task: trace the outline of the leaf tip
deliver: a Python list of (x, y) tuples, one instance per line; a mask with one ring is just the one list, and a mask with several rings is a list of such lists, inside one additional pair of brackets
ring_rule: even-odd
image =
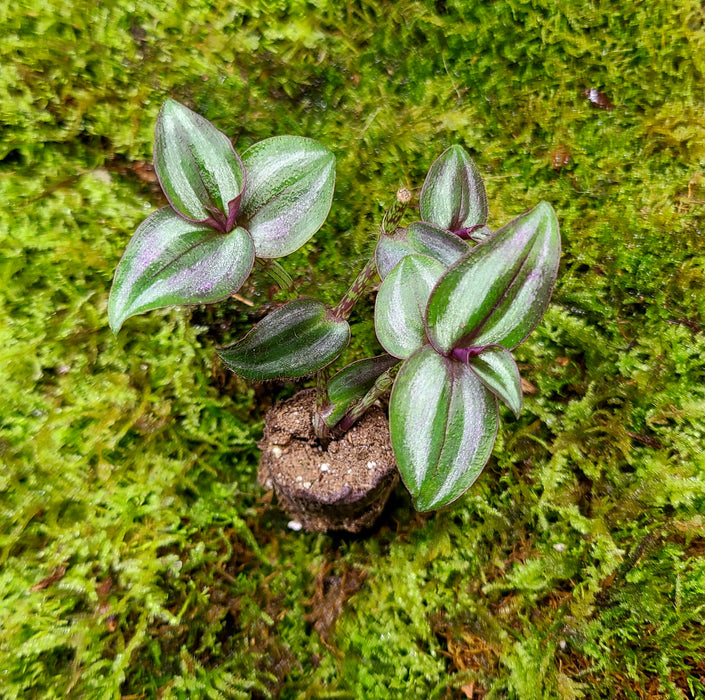
[(162, 104), (160, 108), (160, 114), (164, 114), (172, 111), (177, 111), (181, 109), (189, 109), (177, 101), (170, 97), (167, 97)]
[(521, 414), (523, 410), (523, 396), (520, 396), (519, 402), (517, 406), (510, 406), (510, 409), (514, 415), (515, 419), (519, 419)]
[(108, 324), (114, 336), (117, 336), (126, 318), (120, 316), (113, 311), (109, 307), (108, 312)]
[(558, 219), (554, 208), (549, 202), (542, 200), (529, 212), (536, 217), (550, 222), (551, 226), (558, 230)]

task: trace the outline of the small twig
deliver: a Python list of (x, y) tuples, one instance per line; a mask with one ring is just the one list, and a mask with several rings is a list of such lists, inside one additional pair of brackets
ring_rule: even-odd
[(622, 583), (625, 579), (628, 573), (638, 565), (647, 552), (665, 532), (668, 526), (664, 524), (657, 527), (646, 534), (628, 556), (614, 575), (611, 581), (607, 582), (596, 595), (595, 602), (599, 607), (605, 607), (610, 603), (616, 586)]
[(56, 567), (52, 573), (30, 588), (30, 592), (35, 592), (46, 588), (60, 580), (65, 575), (67, 568), (67, 564), (63, 564)]
[(442, 56), (442, 59), (445, 70), (450, 80), (452, 86), (458, 98), (458, 100), (462, 100), (462, 96), (449, 70), (444, 56)]
[(250, 307), (254, 307), (254, 302), (236, 293), (232, 294), (231, 293), (231, 298), (233, 298)]

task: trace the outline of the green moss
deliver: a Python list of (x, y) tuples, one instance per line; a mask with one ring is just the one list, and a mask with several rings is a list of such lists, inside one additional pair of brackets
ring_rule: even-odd
[[(703, 553), (705, 383), (703, 203), (705, 199), (703, 100), (705, 41), (700, 4), (694, 0), (627, 5), (559, 0), (332, 2), (326, 0), (186, 1), (165, 10), (151, 3), (50, 2), (34, 10), (10, 4), (0, 10), (4, 38), (0, 50), (0, 305), (0, 375), (6, 398), (0, 417), (0, 662), (3, 697), (263, 697), (306, 698), (466, 697), (472, 687), (490, 698), (578, 698), (703, 697), (705, 575)], [(517, 353), (523, 377), (535, 387), (518, 422), (506, 413), (493, 458), (474, 488), (453, 507), (429, 517), (415, 515), (401, 487), (380, 529), (359, 540), (294, 534), (281, 513), (268, 507), (254, 481), (262, 410), (292, 386), (252, 387), (225, 374), (215, 359), (214, 344), (239, 336), (256, 316), (234, 300), (216, 309), (159, 311), (131, 319), (117, 339), (108, 331), (105, 307), (113, 270), (135, 226), (163, 200), (139, 175), (151, 152), (156, 112), (166, 95), (188, 103), (234, 137), (240, 149), (261, 138), (288, 132), (318, 138), (337, 154), (337, 190), (329, 220), (312, 242), (284, 263), (308, 293), (336, 301), (369, 255), (382, 210), (402, 184), (418, 191), (430, 162), (452, 142), (466, 145), (486, 178), (494, 228), (543, 198), (556, 206), (565, 248), (554, 303), (540, 326)], [(325, 577), (363, 570), (367, 577), (323, 639), (314, 631), (316, 593)], [(349, 357), (377, 352), (364, 303), (351, 319), (356, 336)], [(285, 297), (257, 275), (242, 294), (258, 304)], [(615, 108), (599, 109), (583, 93), (598, 89)]]

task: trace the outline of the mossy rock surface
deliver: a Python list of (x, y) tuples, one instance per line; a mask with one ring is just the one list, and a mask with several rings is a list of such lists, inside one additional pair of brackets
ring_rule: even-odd
[[(705, 609), (705, 276), (705, 32), (700, 1), (688, 0), (622, 5), (549, 0), (350, 2), (186, 0), (166, 9), (142, 0), (108, 3), (48, 1), (34, 8), (11, 2), (0, 11), (0, 305), (0, 372), (5, 398), (0, 416), (0, 698), (250, 698), (705, 698), (703, 613)], [(107, 328), (106, 303), (113, 271), (138, 222), (163, 203), (149, 167), (156, 111), (167, 96), (193, 107), (233, 138), (239, 151), (261, 138), (288, 132), (317, 138), (337, 154), (337, 188), (330, 219), (312, 241), (285, 262), (306, 293), (334, 302), (372, 251), (382, 210), (402, 185), (417, 195), (431, 161), (453, 142), (468, 148), (486, 181), (493, 229), (542, 199), (553, 203), (561, 225), (564, 253), (553, 302), (539, 328), (516, 353), (528, 394), (521, 419), (504, 418), (492, 460), (468, 494), (442, 513), (417, 515), (401, 486), (394, 494), (387, 521), (365, 539), (290, 532), (285, 518), (265, 502), (255, 480), (263, 415), (272, 402), (297, 390), (287, 384), (250, 385), (224, 372), (214, 350), (241, 335), (256, 318), (251, 308), (235, 300), (215, 309), (157, 311), (130, 319), (116, 338)], [(378, 353), (368, 301), (350, 319), (354, 336), (347, 360)], [(240, 292), (257, 306), (285, 300), (262, 274)]]

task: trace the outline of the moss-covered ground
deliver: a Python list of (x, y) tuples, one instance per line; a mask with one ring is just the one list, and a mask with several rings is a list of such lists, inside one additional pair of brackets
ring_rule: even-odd
[[(244, 0), (18, 1), (0, 5), (0, 387), (0, 696), (4, 698), (620, 698), (705, 698), (705, 334), (705, 30), (701, 0), (653, 0), (620, 4), (603, 0), (350, 0)], [(295, 534), (254, 481), (263, 410), (295, 388), (286, 384), (252, 386), (226, 374), (216, 361), (215, 344), (245, 332), (255, 310), (234, 300), (215, 309), (157, 311), (130, 319), (116, 339), (107, 328), (106, 301), (114, 267), (137, 224), (162, 201), (148, 171), (156, 113), (167, 95), (190, 105), (234, 138), (238, 149), (267, 136), (289, 132), (318, 138), (337, 155), (337, 189), (330, 219), (309, 245), (284, 262), (306, 291), (334, 301), (369, 253), (381, 212), (401, 184), (418, 190), (430, 162), (453, 142), (465, 145), (486, 177), (494, 228), (543, 198), (554, 205), (561, 223), (564, 251), (557, 290), (544, 322), (516, 353), (529, 390), (521, 419), (505, 418), (492, 459), (476, 485), (450, 509), (419, 517), (400, 487), (378, 529), (360, 538)], [(376, 349), (367, 307), (355, 316), (351, 358)], [(260, 306), (281, 297), (261, 273), (240, 293)]]

